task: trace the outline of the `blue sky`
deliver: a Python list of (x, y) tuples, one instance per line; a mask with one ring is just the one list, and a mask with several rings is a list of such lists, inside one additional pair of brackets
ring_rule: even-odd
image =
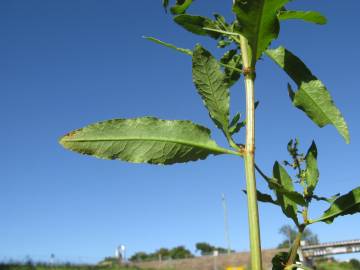
[[(225, 193), (228, 203), (230, 235), (232, 248), (241, 251), (248, 249), (246, 199), (241, 190), (245, 187), (242, 160), (228, 156), (212, 157), (200, 162), (170, 166), (135, 165), (116, 161), (106, 161), (78, 155), (63, 149), (57, 142), (60, 136), (69, 131), (100, 120), (151, 115), (166, 119), (189, 119), (213, 129), (213, 136), (222, 146), (226, 144), (220, 133), (215, 130), (192, 84), (190, 58), (142, 39), (143, 35), (153, 36), (189, 49), (200, 42), (218, 56), (222, 53), (211, 40), (188, 33), (173, 23), (170, 15), (166, 15), (161, 7), (161, 1), (115, 1), (75, 0), (50, 1), (2, 0), (0, 4), (0, 112), (2, 116), (0, 139), (2, 154), (0, 158), (0, 259), (21, 259), (28, 255), (34, 258), (48, 259), (52, 252), (61, 260), (80, 260), (93, 262), (113, 254), (116, 246), (122, 244), (126, 245), (129, 254), (141, 250), (150, 252), (159, 248), (184, 245), (194, 251), (196, 242), (205, 241), (218, 246), (225, 246), (221, 193)], [(314, 138), (318, 144), (321, 177), (317, 192), (322, 195), (332, 195), (339, 192), (344, 193), (360, 184), (360, 173), (358, 169), (360, 146), (358, 64), (360, 59), (358, 21), (359, 1), (351, 0), (341, 5), (323, 0), (313, 1), (295, 1), (291, 6), (301, 9), (313, 9), (323, 12), (329, 19), (328, 25), (320, 26), (297, 22), (283, 23), (280, 39), (272, 45), (282, 44), (304, 59), (313, 72), (327, 85), (337, 105), (343, 113), (350, 127), (351, 145), (346, 145), (333, 127), (318, 128), (289, 102), (286, 85), (289, 80), (275, 65), (266, 59), (258, 64), (256, 92), (260, 105), (257, 111), (257, 161), (269, 174), (274, 161), (287, 159), (286, 145), (290, 138), (299, 137), (304, 152)], [(323, 242), (360, 238), (360, 215), (337, 220), (332, 225), (318, 224), (311, 228)], [(260, 211), (263, 248), (272, 248), (282, 241), (277, 229), (288, 222), (276, 207), (260, 204)], [(229, 20), (233, 17), (229, 12), (231, 1), (202, 1), (198, 0), (188, 13), (210, 15), (215, 11), (225, 14)], [(244, 110), (243, 85), (239, 82), (231, 90), (233, 113)], [(316, 218), (327, 205), (319, 204), (311, 209), (311, 216)], [(264, 182), (259, 177), (258, 184), (260, 190), (267, 190)]]

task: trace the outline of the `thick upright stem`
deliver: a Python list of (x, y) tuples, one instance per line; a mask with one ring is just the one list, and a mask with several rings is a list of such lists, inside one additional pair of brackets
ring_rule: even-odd
[(245, 80), (246, 100), (246, 139), (244, 156), (248, 205), (248, 218), (250, 235), (251, 269), (254, 270), (261, 270), (262, 268), (261, 246), (260, 239), (259, 218), (257, 200), (254, 159), (255, 151), (255, 112), (254, 103), (255, 99), (254, 94), (254, 81), (255, 77), (254, 71), (254, 67), (251, 63), (251, 56), (249, 53), (249, 49), (247, 41), (244, 37), (240, 37), (240, 42), (244, 71)]

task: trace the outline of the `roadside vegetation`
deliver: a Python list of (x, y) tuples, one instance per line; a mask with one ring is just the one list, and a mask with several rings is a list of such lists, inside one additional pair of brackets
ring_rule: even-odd
[[(177, 246), (173, 248), (166, 248), (164, 247), (160, 248), (154, 252), (148, 253), (141, 251), (134, 253), (129, 259), (129, 261), (134, 262), (148, 261), (159, 260), (180, 259), (191, 258), (196, 257), (190, 250), (183, 246)], [(221, 247), (214, 246), (206, 242), (199, 242), (194, 245), (196, 249), (195, 253), (199, 253), (202, 256), (208, 255), (212, 255), (215, 250), (220, 254), (229, 252), (225, 248)], [(235, 252), (233, 249), (231, 252)]]
[(148, 253), (140, 251), (141, 252), (137, 252), (132, 256), (128, 259), (132, 262), (147, 261), (157, 260), (168, 259), (181, 259), (190, 258), (194, 257), (190, 250), (187, 249), (183, 246), (178, 246), (170, 249), (166, 248), (161, 248), (156, 251), (152, 253)]
[(29, 262), (25, 263), (12, 262), (8, 263), (0, 263), (0, 270), (138, 270), (140, 269), (135, 267), (121, 266), (116, 264), (106, 265), (80, 265), (67, 263), (63, 264), (57, 264), (35, 263)]
[(360, 261), (356, 259), (351, 259), (350, 261), (346, 262), (339, 262), (335, 260), (328, 261), (324, 261), (317, 264), (317, 270), (360, 270)]
[[(120, 265), (116, 263), (112, 260), (113, 263), (109, 264), (85, 265), (80, 265), (67, 263), (63, 264), (57, 264), (35, 263), (30, 262), (22, 263), (15, 262), (5, 263), (0, 263), (0, 270), (140, 270), (139, 268), (126, 265)], [(360, 270), (360, 261), (356, 259), (352, 259), (347, 262), (343, 262), (337, 261), (332, 258), (324, 258), (316, 263), (316, 270)], [(140, 269), (143, 270), (147, 270), (145, 269)], [(103, 261), (107, 261), (106, 259)]]

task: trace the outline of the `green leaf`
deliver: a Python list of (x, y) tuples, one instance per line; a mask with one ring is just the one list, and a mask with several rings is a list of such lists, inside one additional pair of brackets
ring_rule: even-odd
[(220, 65), (216, 59), (206, 50), (200, 45), (196, 45), (193, 55), (193, 80), (198, 91), (205, 105), (209, 112), (210, 116), (216, 125), (226, 134), (228, 134), (229, 122), (229, 103), (230, 99), (229, 94), (229, 89), (225, 82), (225, 75), (220, 69)]
[(313, 81), (307, 82), (302, 83), (299, 90), (295, 94), (292, 99), (294, 106), (295, 106), (306, 113), (308, 117), (320, 127), (323, 127), (329, 124), (333, 125), (337, 129), (341, 136), (345, 139), (346, 143), (350, 143), (350, 138), (348, 128), (346, 123), (339, 109), (335, 106), (330, 94), (320, 80), (314, 80)]
[(208, 36), (217, 40), (220, 39), (217, 46), (222, 48), (232, 44), (232, 36), (234, 35), (239, 36), (239, 34), (232, 32), (234, 27), (226, 22), (224, 17), (218, 14), (214, 14), (215, 20), (205, 17), (201, 16), (197, 16), (185, 14), (182, 14), (174, 17), (174, 21), (181, 26), (186, 30), (194, 34), (205, 36)]
[(266, 50), (266, 54), (281, 68), (286, 72), (295, 83), (299, 86), (304, 82), (308, 82), (317, 79), (303, 62), (296, 56), (284, 47), (280, 46), (275, 49), (270, 49)]
[(340, 193), (336, 194), (330, 197), (330, 198), (318, 196), (319, 195), (312, 195), (312, 198), (318, 201), (325, 201), (329, 203), (333, 203), (340, 195)]
[(232, 136), (233, 135), (237, 133), (241, 130), (241, 128), (245, 127), (246, 123), (245, 119), (244, 121), (241, 121), (232, 126), (229, 127), (229, 132)]
[(241, 55), (240, 55), (236, 52), (238, 51), (233, 49), (228, 51), (224, 54), (220, 60), (220, 64), (221, 62), (225, 66), (224, 70), (226, 77), (226, 81), (230, 88), (233, 84), (234, 84), (240, 79), (242, 67), (242, 62)]
[(150, 117), (141, 117), (143, 118), (125, 119), (117, 119), (96, 123), (71, 132), (61, 138), (60, 142), (65, 148), (79, 153), (93, 156), (104, 159), (116, 159), (136, 163), (165, 164), (181, 163), (195, 160), (204, 159), (210, 154), (214, 155), (236, 153), (220, 147), (210, 138), (210, 131), (206, 128), (188, 121), (173, 120), (175, 121), (162, 120)]
[(155, 43), (159, 44), (164, 46), (175, 50), (188, 55), (192, 56), (193, 54), (192, 50), (188, 49), (180, 48), (172, 44), (168, 43), (165, 42), (160, 40), (153, 37), (149, 37), (145, 36), (142, 38), (144, 38)]
[(239, 121), (241, 117), (241, 115), (238, 111), (238, 114), (237, 112), (233, 118), (230, 123), (230, 127), (235, 126), (237, 124), (238, 124)]
[(182, 14), (174, 17), (174, 21), (188, 31), (194, 34), (205, 36), (209, 36), (216, 39), (220, 37), (220, 34), (212, 31), (205, 30), (204, 28), (209, 27), (214, 27), (214, 23), (211, 19), (201, 16), (195, 16), (186, 14)]
[(175, 15), (182, 14), (186, 12), (186, 11), (189, 7), (192, 4), (193, 0), (176, 0), (176, 4), (172, 7), (170, 9), (171, 13)]
[(290, 191), (286, 189), (280, 184), (279, 184), (277, 179), (271, 178), (267, 178), (266, 180), (269, 186), (269, 188), (273, 190), (277, 193), (281, 194), (287, 198), (288, 199), (297, 204), (302, 206), (306, 206), (307, 204), (303, 196), (299, 193), (295, 191)]
[(305, 158), (306, 164), (306, 172), (305, 170), (306, 176), (306, 182), (307, 186), (308, 196), (312, 196), (319, 179), (319, 172), (317, 162), (317, 148), (315, 143), (313, 140), (312, 144), (309, 149)]
[(272, 40), (277, 38), (280, 30), (279, 21), (277, 16), (278, 12), (289, 0), (261, 0), (251, 1), (235, 0), (233, 8), (234, 13), (235, 13), (240, 26), (240, 33), (247, 39), (252, 51), (252, 63), (254, 64), (256, 61), (268, 47)]
[(320, 218), (313, 221), (310, 221), (310, 223), (313, 223), (321, 221), (327, 223), (331, 223), (339, 216), (350, 215), (358, 213), (360, 213), (360, 187), (357, 187), (348, 193), (337, 198), (324, 213)]
[(324, 17), (321, 13), (314, 11), (289, 11), (285, 10), (287, 11), (279, 11), (278, 16), (279, 20), (294, 20), (292, 19), (298, 20), (302, 20), (304, 21), (322, 25), (327, 23), (327, 20), (325, 16)]
[(279, 205), (279, 203), (271, 197), (271, 195), (264, 193), (261, 192), (257, 190), (257, 200), (261, 202), (270, 203), (277, 205)]
[(230, 123), (229, 130), (230, 135), (232, 135), (238, 133), (242, 127), (243, 128), (245, 125), (245, 121), (246, 120), (240, 121), (240, 117), (241, 117), (240, 113), (237, 113), (233, 118)]
[[(241, 116), (242, 115), (238, 112), (233, 118), (230, 123), (229, 127), (229, 131), (230, 135), (232, 135), (238, 133), (241, 129), (242, 128), (246, 126), (246, 120), (240, 121)], [(259, 101), (256, 101), (254, 105), (254, 106), (256, 110), (259, 104)]]
[(224, 16), (220, 15), (222, 14), (214, 13), (214, 16), (216, 20), (217, 23), (218, 21), (218, 23), (226, 28), (227, 26), (226, 20), (225, 20)]
[[(276, 190), (277, 200), (278, 202), (281, 207), (284, 214), (295, 222), (295, 224), (298, 224), (297, 211), (297, 204), (292, 200), (291, 200), (281, 192), (277, 191)], [(273, 177), (278, 180), (278, 183), (286, 190), (290, 192), (294, 192), (294, 188), (292, 180), (284, 168), (277, 162), (275, 162), (273, 169)]]
[(287, 262), (289, 256), (288, 252), (278, 252), (272, 259), (272, 270), (284, 270), (284, 268)]
[(343, 137), (348, 144), (350, 140), (349, 133), (347, 125), (341, 113), (335, 105), (328, 91), (321, 81), (317, 79), (300, 59), (289, 51), (283, 47), (278, 47), (278, 48), (266, 51), (266, 54), (288, 74), (296, 83), (299, 89), (296, 93), (290, 88), (290, 84), (288, 88), (290, 96), (294, 105), (295, 106), (306, 113), (309, 118), (320, 127), (323, 127), (329, 124), (333, 125)]
[(224, 48), (231, 45), (232, 43), (232, 41), (228, 40), (226, 40), (222, 39), (217, 42), (217, 47), (220, 48)]
[(304, 198), (301, 194), (295, 191), (291, 191), (283, 187), (279, 180), (277, 179), (266, 176), (259, 168), (255, 163), (255, 167), (259, 174), (265, 179), (268, 184), (269, 188), (275, 191), (276, 192), (280, 193), (285, 196), (290, 200), (291, 200), (295, 203), (302, 206), (307, 206), (307, 203)]
[[(271, 203), (277, 205), (279, 205), (279, 203), (271, 197), (271, 195), (264, 193), (261, 192), (257, 190), (256, 193), (257, 191), (257, 200), (261, 202), (267, 203)], [(242, 191), (246, 194), (247, 194), (247, 191), (245, 190)]]

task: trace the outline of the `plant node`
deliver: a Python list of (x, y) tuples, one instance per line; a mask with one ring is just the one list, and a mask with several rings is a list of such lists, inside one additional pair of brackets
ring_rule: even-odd
[(243, 69), (243, 73), (245, 77), (249, 77), (253, 79), (257, 78), (256, 77), (256, 72), (255, 68), (251, 67), (244, 67)]

